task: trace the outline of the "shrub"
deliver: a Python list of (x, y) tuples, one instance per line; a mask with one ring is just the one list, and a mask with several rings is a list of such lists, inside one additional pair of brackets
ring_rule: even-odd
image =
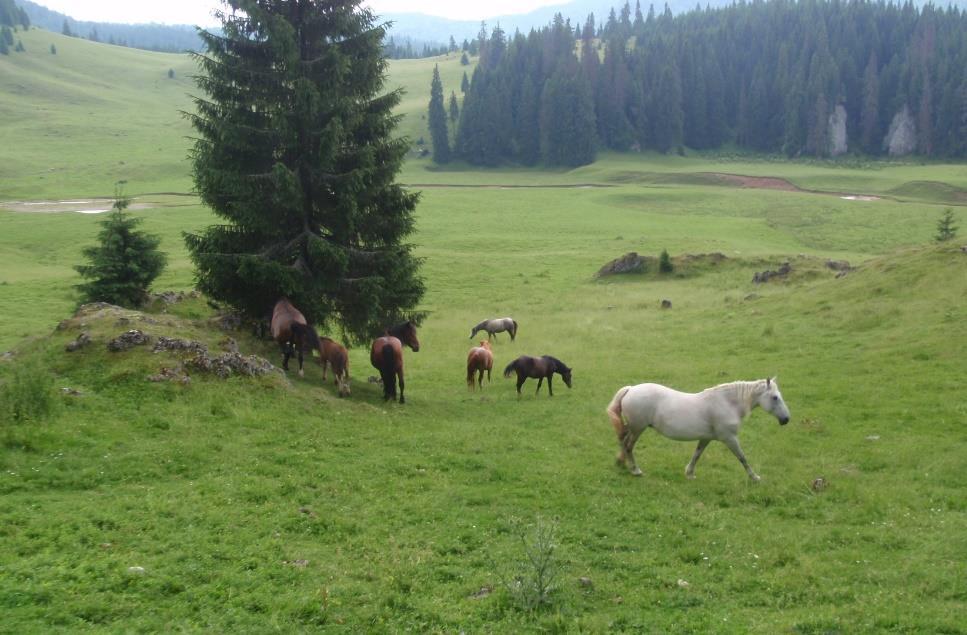
[(935, 242), (945, 242), (953, 239), (957, 236), (958, 227), (954, 223), (954, 217), (952, 208), (946, 208), (937, 225), (937, 233), (935, 236)]
[(662, 273), (670, 273), (675, 269), (671, 261), (667, 250), (663, 250), (660, 255), (659, 264), (659, 271)]
[(11, 376), (5, 384), (0, 385), (0, 421), (14, 421), (18, 422), (43, 420), (54, 412), (56, 404), (54, 393), (54, 378), (39, 361), (30, 359), (15, 365)]
[(167, 75), (169, 79), (174, 79), (175, 77), (175, 70), (174, 72), (173, 68), (169, 68)]
[(516, 532), (518, 536), (523, 556), (517, 565), (510, 578), (504, 577), (502, 583), (517, 608), (526, 611), (533, 611), (551, 604), (556, 590), (559, 567), (556, 553), (556, 524), (538, 517), (530, 536), (524, 527), (518, 525)]

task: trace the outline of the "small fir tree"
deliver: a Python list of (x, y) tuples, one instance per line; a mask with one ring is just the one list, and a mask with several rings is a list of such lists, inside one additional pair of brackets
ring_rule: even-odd
[(21, 40), (19, 39), (18, 38), (17, 43), (17, 44), (14, 50), (17, 52), (25, 52), (25, 48)]
[(0, 36), (0, 55), (9, 55), (9, 47), (5, 40)]
[(439, 164), (448, 163), (450, 159), (450, 152), (447, 119), (444, 103), (442, 83), (440, 78), (438, 66), (435, 65), (431, 85), (431, 98), (429, 104), (428, 121), (432, 144), (432, 157), (434, 162)]
[(463, 53), (460, 60), (461, 65), (462, 65), (466, 66), (470, 64), (470, 61), (466, 52), (463, 52)]
[(167, 75), (169, 79), (174, 79), (175, 77), (175, 71), (171, 68), (168, 69)]
[(52, 55), (56, 55), (57, 54), (57, 50), (55, 45), (53, 44), (51, 44), (50, 48), (50, 52)]
[(85, 248), (82, 252), (91, 264), (74, 267), (83, 277), (91, 281), (77, 286), (82, 293), (84, 302), (104, 302), (130, 307), (140, 306), (146, 298), (148, 288), (162, 271), (166, 263), (166, 255), (158, 251), (161, 238), (135, 230), (142, 219), (133, 217), (124, 212), (131, 200), (122, 194), (121, 185), (117, 185), (113, 209), (108, 217), (100, 223), (103, 228), (98, 235), (98, 245)]
[(662, 273), (669, 273), (673, 272), (674, 268), (669, 255), (668, 251), (663, 249), (660, 255), (659, 262), (659, 271)]
[(469, 80), (466, 72), (464, 72), (461, 82), (461, 92), (466, 94), (469, 89), (470, 85), (470, 81)]
[(70, 27), (67, 19), (65, 18), (63, 22), (62, 30), (62, 34), (69, 37), (75, 36)]
[(449, 115), (451, 123), (455, 125), (457, 123), (459, 116), (459, 107), (457, 98), (455, 92), (451, 92), (451, 95), (449, 103)]
[(952, 208), (946, 208), (943, 214), (937, 224), (937, 233), (935, 237), (935, 242), (946, 242), (954, 239), (957, 235), (958, 228), (954, 223), (954, 216)]

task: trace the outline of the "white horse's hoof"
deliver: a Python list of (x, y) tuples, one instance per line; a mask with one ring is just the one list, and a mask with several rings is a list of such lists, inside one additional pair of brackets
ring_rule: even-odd
[(749, 476), (752, 482), (757, 483), (761, 481), (761, 477), (758, 475), (754, 474)]
[(300, 378), (304, 378), (304, 372), (301, 368), (298, 373), (298, 374)]
[(696, 477), (694, 473), (690, 473), (686, 472), (685, 475), (686, 478), (690, 480), (694, 480)]
[(642, 476), (642, 472), (639, 468), (635, 467), (631, 472), (632, 475), (638, 477)]

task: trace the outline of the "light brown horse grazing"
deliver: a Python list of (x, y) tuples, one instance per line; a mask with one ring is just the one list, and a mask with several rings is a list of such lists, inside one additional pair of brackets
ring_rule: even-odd
[(342, 345), (327, 337), (319, 337), (320, 345), (318, 350), (320, 355), (320, 363), (322, 367), (322, 378), (324, 382), (327, 377), (327, 369), (331, 367), (334, 377), (334, 382), (338, 389), (338, 394), (342, 397), (350, 395), (348, 350)]
[(467, 385), (470, 390), (475, 390), (474, 374), (479, 373), (477, 383), (481, 389), (484, 372), (485, 370), (487, 374), (488, 382), (490, 382), (491, 372), (493, 365), (493, 356), (490, 343), (489, 341), (480, 341), (480, 346), (471, 348), (468, 354), (467, 367)]
[(270, 329), (272, 337), (279, 344), (283, 354), (283, 369), (288, 371), (288, 361), (293, 354), (297, 353), (299, 364), (299, 376), (304, 378), (303, 363), (303, 352), (320, 348), (318, 334), (308, 323), (303, 315), (286, 297), (278, 299), (273, 309)]
[(371, 364), (379, 370), (382, 379), (384, 392), (384, 400), (395, 399), (396, 395), (396, 383), (397, 377), (399, 382), (399, 403), (405, 403), (404, 394), (404, 380), (402, 346), (406, 344), (415, 352), (419, 351), (420, 345), (417, 336), (416, 327), (410, 320), (388, 329), (385, 335), (374, 340), (371, 349)]

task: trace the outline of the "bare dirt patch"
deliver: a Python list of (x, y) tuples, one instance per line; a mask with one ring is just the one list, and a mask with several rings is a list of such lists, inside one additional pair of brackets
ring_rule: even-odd
[[(0, 202), (0, 208), (15, 212), (38, 213), (50, 213), (73, 212), (91, 214), (109, 212), (115, 200), (106, 198), (78, 198), (80, 199), (53, 201), (12, 201)], [(127, 209), (134, 210), (150, 209), (159, 206), (155, 204), (133, 202)]]
[(746, 188), (765, 189), (788, 191), (801, 192), (805, 191), (784, 179), (773, 177), (756, 177), (723, 173), (704, 173), (713, 178), (720, 181), (725, 184)]

